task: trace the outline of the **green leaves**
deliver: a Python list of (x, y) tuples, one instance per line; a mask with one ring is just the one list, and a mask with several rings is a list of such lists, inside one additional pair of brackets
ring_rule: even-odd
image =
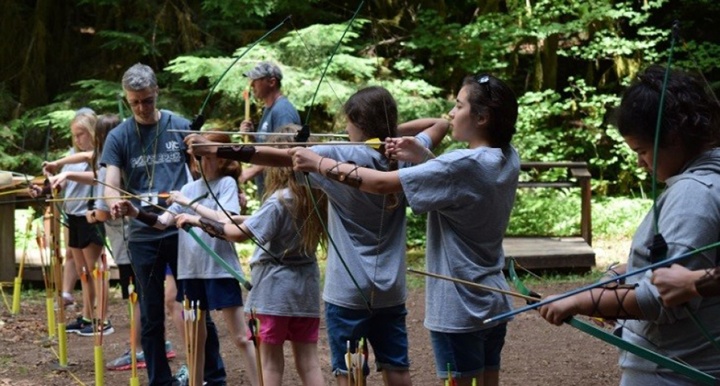
[[(401, 119), (406, 120), (428, 116), (437, 116), (449, 110), (449, 103), (438, 96), (441, 90), (422, 79), (421, 69), (409, 60), (403, 60), (398, 68), (390, 68), (385, 65), (388, 59), (371, 55), (366, 49), (372, 42), (361, 40), (361, 31), (369, 25), (369, 20), (356, 19), (348, 31), (343, 42), (329, 67), (325, 78), (315, 99), (316, 109), (325, 114), (325, 122), (315, 120), (313, 131), (343, 131), (335, 122), (343, 104), (359, 88), (369, 85), (380, 85), (387, 88), (397, 100)], [(309, 109), (311, 100), (320, 79), (324, 64), (347, 27), (346, 22), (337, 24), (315, 25), (290, 33), (274, 42), (264, 42), (255, 47), (239, 62), (232, 69), (217, 87), (216, 92), (222, 95), (224, 106), (208, 115), (212, 117), (232, 116), (241, 104), (242, 92), (248, 85), (248, 79), (242, 74), (261, 60), (270, 60), (279, 63), (283, 71), (282, 91), (300, 111)], [(182, 56), (173, 60), (165, 70), (177, 75), (183, 88), (214, 83), (234, 59), (229, 57), (207, 58)], [(236, 49), (236, 55), (245, 51), (245, 46)], [(230, 122), (215, 122), (221, 125), (230, 125)], [(407, 76), (398, 76), (402, 72)]]

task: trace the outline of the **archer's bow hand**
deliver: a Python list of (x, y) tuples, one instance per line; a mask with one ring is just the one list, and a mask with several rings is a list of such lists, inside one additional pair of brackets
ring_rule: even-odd
[(188, 148), (188, 153), (194, 156), (202, 157), (203, 156), (212, 155), (216, 154), (217, 150), (217, 146), (201, 146), (197, 147), (192, 145), (197, 144), (201, 144), (210, 143), (211, 141), (199, 134), (191, 134), (185, 137), (184, 141)]
[(197, 215), (193, 215), (185, 213), (180, 213), (175, 219), (177, 228), (185, 228), (191, 226), (200, 227), (200, 221), (201, 217)]
[(133, 217), (137, 217), (139, 212), (131, 202), (127, 200), (120, 200), (113, 204), (110, 211), (112, 218), (115, 219), (127, 216)]
[(699, 296), (695, 283), (705, 272), (704, 270), (698, 271), (693, 271), (674, 263), (671, 267), (656, 269), (653, 273), (651, 283), (656, 286), (664, 305), (668, 307), (677, 306), (686, 303), (694, 297)]
[[(541, 316), (549, 322), (557, 326), (561, 325), (569, 318), (578, 313), (580, 306), (575, 296), (571, 296), (560, 300), (552, 302), (540, 307), (538, 310)], [(551, 299), (555, 296), (550, 296), (545, 299), (547, 300)]]
[(434, 157), (433, 153), (422, 145), (415, 137), (401, 137), (399, 138), (386, 138), (385, 143), (385, 155), (390, 159), (418, 164), (422, 163)]
[(323, 173), (320, 169), (320, 162), (326, 157), (322, 157), (316, 153), (309, 149), (301, 147), (296, 147), (288, 150), (288, 154), (292, 157), (293, 164), (293, 168), (295, 171), (306, 172), (312, 172)]
[(45, 180), (44, 186), (36, 185), (38, 184), (33, 184), (28, 187), (28, 193), (32, 198), (45, 197), (50, 197), (52, 189), (49, 181)]

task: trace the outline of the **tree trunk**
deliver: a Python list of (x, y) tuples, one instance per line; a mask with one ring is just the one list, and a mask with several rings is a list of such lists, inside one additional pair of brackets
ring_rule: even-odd
[(538, 91), (542, 89), (544, 81), (543, 76), (544, 73), (542, 57), (541, 53), (543, 49), (543, 40), (537, 38), (534, 43), (534, 50), (533, 71), (531, 87), (532, 91)]
[(21, 104), (25, 106), (34, 106), (43, 105), (48, 102), (48, 98), (46, 89), (47, 71), (46, 60), (47, 48), (47, 25), (46, 23), (52, 0), (37, 0), (34, 15), (32, 22), (31, 34), (23, 60), (20, 75), (20, 88), (19, 99)]
[(555, 90), (557, 86), (558, 58), (557, 51), (559, 38), (557, 34), (552, 34), (544, 40), (543, 48), (541, 52), (541, 56), (543, 63), (542, 69), (543, 73), (543, 80), (542, 89), (551, 89)]

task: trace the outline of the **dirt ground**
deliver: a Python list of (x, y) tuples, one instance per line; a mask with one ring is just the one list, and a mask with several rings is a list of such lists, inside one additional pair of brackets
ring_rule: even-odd
[[(542, 320), (535, 311), (517, 316), (510, 324), (506, 344), (502, 356), (501, 385), (616, 385), (620, 379), (616, 364), (617, 350), (568, 326), (556, 327)], [(23, 300), (21, 314), (13, 319), (5, 308), (0, 318), (0, 386), (94, 384), (93, 349), (93, 338), (69, 334), (68, 341), (69, 371), (54, 371), (53, 366), (58, 362), (55, 353), (57, 347), (43, 347), (47, 334), (46, 329), (44, 299), (37, 297)], [(427, 330), (423, 327), (424, 305), (424, 290), (416, 289), (410, 291), (407, 305), (409, 312), (407, 320), (410, 343), (411, 373), (414, 385), (439, 385), (434, 369), (434, 363)], [(106, 361), (113, 359), (127, 349), (129, 329), (125, 303), (118, 296), (110, 302), (110, 317), (117, 332), (106, 337), (103, 348)], [(231, 343), (222, 344), (222, 352), (228, 371), (228, 385), (248, 385), (240, 355)], [(320, 357), (327, 385), (334, 385), (329, 366), (329, 351), (326, 341), (324, 325), (321, 325)], [(174, 328), (168, 328), (169, 337), (179, 355), (170, 362), (174, 372), (184, 361), (184, 354)], [(105, 371), (105, 385), (127, 385), (131, 373)], [(286, 346), (286, 360), (285, 385), (301, 385)], [(556, 293), (585, 283), (539, 285), (532, 288), (544, 294)], [(226, 342), (227, 332), (221, 316), (217, 314), (216, 320), (220, 333), (221, 342)], [(381, 375), (373, 373), (368, 379), (368, 385), (382, 385)], [(144, 370), (140, 370), (142, 384), (146, 382)], [(521, 306), (525, 303), (520, 299), (515, 306)]]

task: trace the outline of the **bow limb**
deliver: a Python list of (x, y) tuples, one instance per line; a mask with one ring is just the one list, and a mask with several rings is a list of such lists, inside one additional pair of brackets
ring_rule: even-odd
[[(653, 149), (654, 153), (652, 171), (652, 193), (653, 201), (652, 205), (653, 211), (654, 239), (650, 247), (651, 257), (653, 262), (663, 261), (666, 257), (668, 248), (666, 242), (659, 229), (659, 219), (660, 211), (657, 205), (657, 163), (659, 151), (660, 134), (662, 123), (663, 112), (665, 104), (664, 102), (670, 75), (674, 50), (676, 43), (679, 39), (680, 32), (679, 21), (676, 20), (673, 24), (671, 36), (671, 42), (669, 50), (667, 63), (661, 89)], [(701, 333), (716, 349), (720, 351), (720, 343), (710, 334), (709, 330), (689, 305), (685, 304), (684, 308), (697, 328)]]
[(719, 241), (673, 257), (626, 273), (579, 288), (564, 293), (550, 299), (546, 299), (514, 310), (485, 320), (484, 324), (506, 319), (518, 314), (531, 310), (536, 309), (544, 305), (573, 296), (579, 293), (588, 291), (592, 289), (601, 287), (644, 272), (654, 269), (671, 265), (679, 262), (693, 255), (720, 247), (720, 241)]
[(213, 259), (213, 260), (235, 278), (246, 290), (250, 291), (252, 287), (251, 283), (246, 280), (240, 273), (236, 271), (221, 257), (200, 238), (190, 226), (182, 227)]
[[(351, 280), (358, 291), (365, 304), (368, 311), (372, 312), (372, 305), (370, 301), (363, 291), (350, 269), (331, 235), (329, 233), (325, 222), (320, 213), (318, 205), (318, 201), (314, 194), (308, 173), (304, 173), (304, 177), (309, 196), (313, 204), (313, 211), (317, 214), (318, 218), (328, 237), (328, 239), (343, 267), (348, 274)], [(303, 128), (304, 132), (309, 135), (309, 122), (315, 99), (319, 91), (322, 82), (331, 63), (334, 56), (341, 45), (342, 41), (362, 7), (365, 1), (361, 2), (356, 10), (332, 52), (325, 66), (311, 101)], [(307, 142), (307, 137), (303, 138), (297, 138), (302, 142)]]
[(216, 81), (212, 85), (196, 117), (191, 124), (191, 129), (198, 132), (204, 123), (205, 119), (203, 115), (204, 110), (214, 92), (214, 90), (234, 65), (253, 48), (282, 26), (287, 21), (292, 17), (288, 16), (258, 39), (252, 43), (227, 67)]
[[(704, 385), (715, 385), (718, 380), (714, 377), (706, 373), (675, 360), (659, 354), (643, 347), (630, 343), (615, 335), (582, 320), (570, 316), (565, 323), (585, 333), (616, 347), (663, 367), (685, 376)], [(508, 274), (513, 284), (520, 293), (534, 297), (537, 296), (539, 301), (539, 295), (526, 287), (517, 274), (514, 267), (515, 261), (511, 257), (508, 261)], [(546, 304), (550, 302), (540, 302), (535, 304)]]
[[(292, 17), (288, 16), (278, 24), (250, 45), (230, 64), (213, 84), (197, 115), (190, 126), (191, 132), (199, 132), (205, 120), (203, 112), (216, 87), (234, 65), (254, 47), (265, 39), (265, 38), (278, 29), (287, 21)], [(250, 240), (259, 248), (269, 255), (277, 263), (281, 263), (280, 259), (268, 250), (255, 239), (252, 235), (247, 232), (235, 222), (230, 214), (224, 207), (212, 190), (208, 181), (200, 165), (199, 169), (200, 175), (211, 197), (218, 207), (230, 222), (235, 226)]]
[(248, 329), (250, 333), (250, 338), (253, 343), (255, 351), (255, 362), (256, 370), (258, 377), (259, 385), (264, 386), (264, 382), (262, 361), (261, 348), (260, 349), (261, 341), (260, 335), (261, 327), (261, 321), (257, 316), (256, 311), (253, 307), (250, 312), (250, 317), (248, 321)]

